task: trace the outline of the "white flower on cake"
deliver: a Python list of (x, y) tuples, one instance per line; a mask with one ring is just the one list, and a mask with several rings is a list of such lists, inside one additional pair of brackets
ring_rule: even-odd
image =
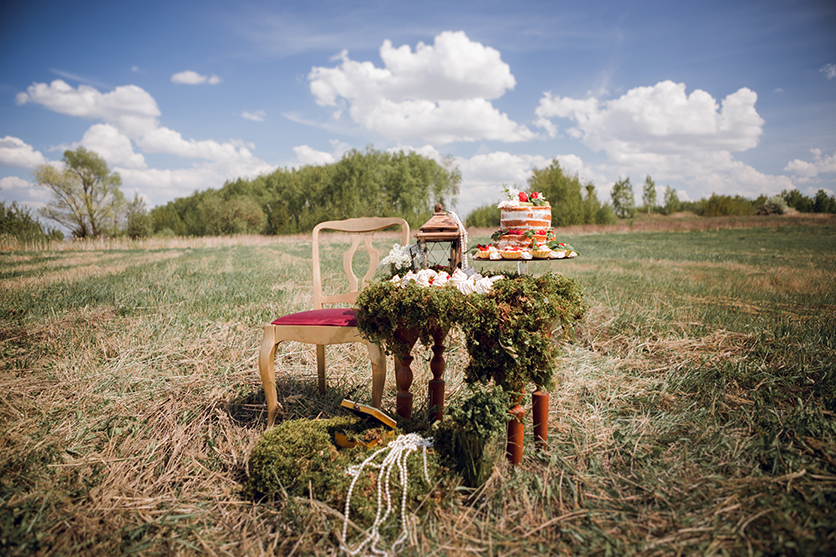
[(529, 193), (502, 184), (503, 191), (507, 199), (498, 204), (496, 208), (511, 208), (518, 207), (522, 205), (529, 206), (540, 206), (549, 204), (542, 192), (538, 192), (534, 191)]

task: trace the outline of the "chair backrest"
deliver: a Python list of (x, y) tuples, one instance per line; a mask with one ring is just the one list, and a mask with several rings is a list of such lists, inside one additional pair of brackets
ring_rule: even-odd
[[(322, 309), (324, 304), (346, 303), (350, 305), (354, 303), (361, 288), (371, 281), (377, 269), (380, 260), (379, 251), (373, 246), (372, 241), (375, 233), (386, 228), (397, 226), (401, 227), (400, 245), (408, 245), (410, 231), (408, 223), (403, 218), (364, 217), (366, 218), (354, 218), (338, 221), (329, 221), (318, 224), (313, 231), (313, 303), (314, 309)], [(348, 233), (351, 240), (351, 245), (343, 255), (343, 267), (349, 283), (349, 292), (333, 295), (326, 295), (322, 293), (322, 279), (321, 275), (319, 241), (320, 233), (323, 229)], [(352, 266), (352, 259), (362, 244), (363, 248), (369, 254), (369, 268), (362, 278), (362, 282), (355, 276)]]

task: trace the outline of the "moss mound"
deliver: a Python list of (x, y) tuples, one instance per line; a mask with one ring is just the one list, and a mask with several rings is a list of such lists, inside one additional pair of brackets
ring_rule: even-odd
[[(369, 439), (382, 436), (385, 429), (377, 422), (349, 415), (323, 420), (300, 419), (283, 422), (263, 434), (254, 448), (249, 461), (250, 476), (245, 490), (252, 498), (272, 495), (311, 497), (343, 512), (352, 478), (346, 472), (347, 468), (361, 463), (385, 445), (379, 445), (369, 449), (359, 446), (350, 449), (338, 448), (334, 440), (334, 432), (344, 432), (351, 438)], [(439, 456), (431, 449), (426, 452), (430, 485), (424, 479), (422, 454), (420, 450), (410, 455), (407, 461), (408, 476), (407, 503), (410, 510), (415, 513), (420, 506), (423, 510), (433, 507), (442, 495), (437, 486), (444, 481), (446, 471), (439, 463)], [(362, 526), (372, 524), (376, 513), (378, 468), (366, 465), (355, 486), (350, 509), (352, 520)], [(402, 489), (397, 473), (390, 476), (393, 488), (391, 494), (393, 503), (400, 501)], [(373, 461), (379, 464), (386, 455), (382, 454)]]

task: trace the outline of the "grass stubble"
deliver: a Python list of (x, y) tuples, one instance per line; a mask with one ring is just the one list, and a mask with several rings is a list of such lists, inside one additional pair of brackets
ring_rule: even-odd
[[(677, 231), (577, 231), (567, 238), (582, 255), (555, 268), (583, 282), (592, 308), (585, 322), (569, 333), (555, 390), (551, 394), (549, 448), (536, 453), (529, 435), (524, 463), (515, 471), (501, 463), (480, 491), (450, 490), (431, 513), (422, 513), (405, 555), (523, 554), (706, 555), (823, 555), (836, 553), (836, 267), (836, 226), (831, 222), (783, 224), (769, 227)], [(264, 399), (256, 364), (262, 324), (281, 313), (310, 307), (309, 245), (298, 239), (184, 241), (97, 249), (0, 253), (0, 552), (12, 555), (176, 554), (243, 555), (275, 554), (336, 555), (342, 513), (309, 498), (246, 499), (242, 493), (249, 453), (265, 427)], [(280, 419), (331, 417), (343, 397), (370, 398), (366, 350), (360, 345), (329, 346), (329, 391), (323, 396), (316, 391), (314, 350), (303, 344), (285, 343), (278, 356)], [(449, 404), (461, 393), (466, 354), (455, 334), (446, 355)], [(414, 389), (417, 406), (426, 405), (429, 351), (418, 348)], [(392, 363), (384, 403), (394, 415)]]

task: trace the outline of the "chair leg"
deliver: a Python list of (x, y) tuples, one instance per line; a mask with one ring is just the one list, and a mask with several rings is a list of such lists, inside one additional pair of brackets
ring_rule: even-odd
[(274, 338), (273, 329), (271, 325), (266, 325), (263, 341), (258, 360), (259, 372), (263, 384), (268, 410), (268, 427), (271, 427), (274, 423), (278, 407), (277, 393), (277, 389), (275, 381), (275, 359), (277, 344)]
[(372, 394), (371, 407), (380, 408), (382, 401), (383, 392), (385, 387), (386, 371), (386, 356), (384, 350), (378, 345), (370, 342), (366, 342), (372, 369)]
[(318, 384), (319, 392), (324, 394), (326, 391), (325, 364), (325, 345), (316, 345), (316, 358), (317, 362)]

